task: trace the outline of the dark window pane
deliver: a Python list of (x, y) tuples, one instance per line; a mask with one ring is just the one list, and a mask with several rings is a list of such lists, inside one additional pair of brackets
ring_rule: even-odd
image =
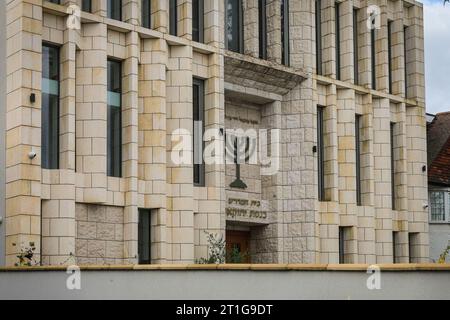
[(315, 17), (316, 33), (316, 70), (317, 74), (321, 75), (322, 73), (322, 44), (321, 39), (322, 41), (321, 24), (321, 0), (316, 0), (315, 3), (315, 9), (316, 13)]
[(169, 21), (169, 32), (172, 36), (173, 35), (177, 36), (177, 22), (178, 18), (177, 13), (177, 0), (169, 0), (169, 16), (170, 14)]
[(391, 167), (391, 189), (392, 205), (392, 209), (395, 210), (396, 208), (396, 203), (395, 205), (396, 199), (396, 192), (395, 183), (396, 185), (395, 178), (395, 135), (394, 137), (395, 131), (394, 133), (395, 127), (395, 123), (390, 122), (390, 141), (391, 149), (390, 147)]
[(193, 0), (192, 5), (193, 14), (192, 12), (193, 20), (192, 25), (193, 31), (192, 29), (193, 35), (193, 40), (199, 42), (203, 42), (204, 40), (204, 1), (202, 0)]
[(370, 32), (371, 40), (371, 69), (372, 79), (371, 81), (372, 89), (376, 90), (376, 52), (375, 48), (376, 42), (376, 33), (375, 29), (371, 29), (371, 34)]
[(46, 0), (48, 1), (56, 4), (60, 4), (60, 0)]
[(340, 36), (340, 3), (336, 2), (335, 5), (335, 32), (336, 32), (335, 36), (336, 44), (335, 42), (336, 54), (336, 79), (340, 80), (341, 77), (340, 72), (341, 67), (340, 58), (341, 60), (340, 51), (340, 41), (341, 43)]
[(151, 264), (151, 210), (147, 210), (139, 209), (138, 232), (138, 264)]
[(151, 0), (142, 0), (142, 9), (141, 7), (142, 13), (142, 26), (146, 28), (151, 28)]
[(117, 20), (121, 20), (122, 2), (121, 0), (108, 0), (107, 13), (108, 18), (109, 18)]
[(359, 207), (362, 203), (361, 190), (361, 137), (360, 139), (361, 131), (361, 115), (356, 114), (355, 119), (355, 139), (356, 161), (356, 202)]
[(389, 89), (389, 93), (392, 93), (392, 31), (393, 21), (388, 21), (388, 65), (388, 69)]
[(59, 48), (51, 46), (48, 46), (44, 44), (42, 48), (42, 102), (41, 119), (42, 123), (41, 138), (42, 157), (41, 164), (43, 168), (52, 169), (58, 169), (59, 165)]
[(324, 157), (324, 107), (318, 105), (317, 114), (317, 141), (318, 147), (317, 145), (318, 159), (318, 195), (319, 201), (325, 201), (324, 173), (324, 167), (325, 169)]
[(358, 63), (359, 59), (359, 49), (358, 38), (359, 34), (358, 27), (358, 9), (354, 8), (356, 9), (353, 9), (353, 37), (354, 57), (354, 83), (357, 84), (359, 83), (359, 67)]
[(86, 12), (92, 12), (92, 5), (91, 0), (82, 0), (82, 10)]
[(193, 174), (194, 184), (196, 185), (203, 186), (205, 183), (205, 176), (204, 178), (205, 170), (203, 156), (204, 144), (203, 140), (204, 126), (204, 81), (199, 79), (194, 79), (193, 84), (193, 127), (194, 131), (193, 136), (194, 155)]
[(242, 29), (242, 4), (240, 0), (227, 0), (226, 15), (226, 35), (227, 49), (236, 52), (242, 53), (243, 49), (242, 40), (243, 42)]
[(404, 41), (404, 82), (405, 98), (409, 97), (408, 96), (408, 68), (409, 57), (407, 53), (408, 51), (408, 43), (407, 45), (408, 34), (409, 28), (406, 26), (405, 25), (403, 29)]
[(108, 101), (107, 124), (107, 172), (108, 176), (121, 177), (122, 175), (122, 135), (121, 112), (121, 63), (117, 61), (108, 60), (108, 95), (107, 99)]
[(267, 21), (266, 4), (266, 0), (259, 0), (258, 7), (259, 5), (259, 57), (262, 59), (267, 59)]
[(282, 51), (282, 64), (287, 65), (287, 67), (290, 63), (290, 58), (289, 29), (290, 31), (289, 22), (289, 0), (282, 0), (281, 5), (281, 19), (282, 19), (281, 23)]
[(343, 227), (339, 227), (339, 263), (341, 264), (345, 263), (345, 228)]

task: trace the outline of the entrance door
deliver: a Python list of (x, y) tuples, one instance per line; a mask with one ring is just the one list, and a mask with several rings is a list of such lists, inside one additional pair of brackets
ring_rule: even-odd
[(245, 231), (226, 230), (226, 263), (250, 263), (250, 249), (249, 245), (250, 233), (251, 232)]

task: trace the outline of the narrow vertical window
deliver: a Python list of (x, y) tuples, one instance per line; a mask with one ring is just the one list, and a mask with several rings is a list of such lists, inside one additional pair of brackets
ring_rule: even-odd
[(407, 47), (408, 49), (407, 42), (407, 38), (408, 30), (409, 30), (407, 26), (404, 26), (403, 30), (404, 42), (404, 84), (405, 98), (409, 97), (408, 96), (408, 70), (407, 65), (408, 67), (408, 62)]
[(395, 179), (395, 137), (394, 133), (395, 127), (395, 123), (391, 122), (390, 125), (390, 148), (391, 168), (391, 192), (392, 206), (392, 210), (396, 209), (395, 201), (396, 203), (396, 194), (395, 189), (396, 191), (395, 184), (396, 184)]
[(82, 11), (88, 12), (92, 12), (92, 1), (90, 0), (82, 0)]
[(388, 69), (389, 93), (392, 94), (392, 35), (393, 21), (389, 20), (387, 25), (388, 39)]
[(243, 51), (243, 30), (242, 7), (242, 0), (226, 0), (226, 41), (227, 49), (231, 51), (242, 53)]
[(259, 0), (258, 4), (259, 14), (259, 58), (263, 59), (267, 59), (267, 19), (266, 4), (266, 0)]
[(51, 45), (43, 44), (42, 51), (42, 109), (41, 113), (42, 127), (41, 135), (42, 143), (42, 167), (48, 169), (59, 169), (59, 91), (60, 93), (59, 84), (59, 48)]
[(339, 227), (339, 263), (341, 264), (345, 263), (345, 227)]
[(318, 106), (317, 111), (317, 142), (318, 164), (318, 197), (319, 201), (324, 201), (325, 199), (324, 174), (324, 170), (325, 166), (324, 159), (324, 106)]
[(398, 232), (394, 231), (392, 233), (392, 245), (393, 259), (393, 263), (397, 263), (398, 262), (397, 253), (397, 247), (398, 239), (397, 241), (398, 236)]
[(371, 83), (372, 89), (376, 90), (376, 53), (375, 46), (376, 32), (374, 28), (370, 30), (371, 46)]
[(107, 7), (107, 17), (111, 19), (120, 20), (122, 19), (122, 1), (120, 0), (108, 0)]
[(353, 59), (354, 71), (354, 84), (359, 84), (359, 45), (358, 38), (359, 34), (358, 25), (358, 9), (354, 7), (353, 12), (353, 55), (354, 61)]
[(290, 37), (289, 32), (290, 34), (289, 12), (289, 0), (281, 0), (281, 20), (282, 54), (282, 64), (288, 66), (290, 65)]
[(322, 75), (322, 46), (321, 17), (321, 0), (316, 0), (315, 3), (315, 18), (316, 34), (315, 32), (316, 38), (316, 72), (318, 75)]
[(139, 209), (138, 226), (138, 264), (151, 264), (151, 210)]
[(204, 42), (204, 0), (193, 0), (192, 5), (192, 32), (193, 40), (197, 42)]
[(336, 51), (335, 56), (336, 54), (336, 79), (339, 80), (341, 79), (341, 72), (340, 74), (341, 66), (340, 43), (340, 4), (339, 2), (335, 2), (335, 38), (336, 42), (335, 45)]
[(409, 233), (408, 236), (409, 254), (409, 263), (413, 263), (418, 261), (416, 261), (417, 255), (416, 249), (418, 238), (418, 233)]
[(177, 0), (169, 0), (169, 33), (172, 35), (177, 36), (178, 32), (177, 31), (178, 14), (177, 13)]
[(357, 114), (355, 116), (355, 145), (356, 159), (355, 163), (356, 167), (356, 202), (358, 206), (362, 206), (361, 180), (361, 122), (361, 115)]
[(193, 127), (194, 131), (193, 138), (194, 163), (193, 168), (193, 180), (194, 185), (203, 186), (205, 185), (205, 168), (203, 158), (203, 154), (204, 144), (203, 140), (204, 128), (204, 81), (200, 79), (194, 78), (193, 83)]
[(142, 26), (146, 28), (151, 28), (151, 0), (142, 0), (142, 9), (141, 7), (142, 13)]
[(122, 177), (122, 130), (121, 107), (121, 62), (114, 60), (108, 60), (108, 73), (107, 102), (108, 106), (107, 111), (107, 172), (108, 176), (118, 177)]

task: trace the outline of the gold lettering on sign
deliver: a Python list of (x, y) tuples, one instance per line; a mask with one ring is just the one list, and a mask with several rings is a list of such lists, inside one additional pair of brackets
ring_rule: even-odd
[(261, 201), (257, 200), (253, 200), (234, 198), (228, 198), (228, 205), (243, 206), (247, 206), (250, 208), (244, 208), (226, 207), (226, 215), (232, 218), (241, 217), (257, 219), (267, 219), (267, 211), (260, 211), (259, 208), (261, 208)]

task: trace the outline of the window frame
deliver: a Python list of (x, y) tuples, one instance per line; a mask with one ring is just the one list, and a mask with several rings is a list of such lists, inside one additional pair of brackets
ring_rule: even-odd
[[(204, 0), (192, 0), (192, 37), (193, 41), (201, 43), (204, 43)], [(194, 33), (194, 8), (195, 10), (194, 2), (198, 3), (198, 11), (197, 13), (199, 18), (198, 21), (198, 32)]]
[(387, 30), (388, 50), (388, 90), (389, 94), (393, 94), (393, 73), (392, 66), (393, 68), (392, 59), (392, 33), (394, 20), (388, 20), (387, 23)]
[(407, 33), (409, 29), (409, 26), (404, 25), (403, 29), (404, 45), (404, 84), (405, 98), (408, 98), (408, 64), (409, 62), (407, 58), (408, 55), (407, 54), (408, 49), (407, 46)]
[[(139, 208), (138, 211), (138, 264), (151, 264), (152, 262), (151, 254), (152, 252), (151, 248), (152, 244), (152, 220), (152, 209), (143, 209)], [(145, 244), (141, 244), (143, 240), (142, 239), (143, 235), (141, 231), (144, 227), (148, 227), (148, 237), (146, 237), (148, 242), (148, 259), (142, 259), (142, 254), (141, 248), (143, 248)], [(144, 220), (148, 222), (148, 224), (142, 225), (144, 219), (141, 219), (144, 215), (148, 217)]]
[[(152, 21), (151, 16), (151, 12), (152, 0), (142, 0), (141, 5), (141, 26), (145, 28), (150, 29), (152, 28), (151, 23)], [(146, 8), (148, 6), (147, 10), (144, 10), (145, 6)], [(148, 20), (147, 18), (148, 16)]]
[(335, 50), (336, 68), (335, 73), (336, 71), (336, 78), (337, 80), (341, 80), (341, 59), (340, 40), (341, 42), (340, 31), (341, 27), (340, 26), (340, 8), (341, 2), (335, 2)]
[[(81, 6), (82, 10), (81, 8), (82, 11), (92, 13), (92, 0), (82, 0)], [(86, 7), (87, 5), (87, 9)]]
[(370, 37), (371, 63), (371, 87), (374, 91), (377, 88), (376, 83), (377, 78), (376, 71), (376, 44), (376, 30), (377, 29), (373, 28), (370, 31)]
[(315, 11), (316, 41), (316, 74), (321, 75), (322, 75), (323, 71), (322, 65), (323, 61), (322, 52), (322, 41), (321, 43), (322, 37), (322, 30), (321, 25), (322, 21), (321, 16), (321, 0), (315, 0)]
[(176, 0), (169, 0), (169, 34), (174, 36), (178, 36), (178, 1)]
[(290, 11), (289, 0), (281, 0), (281, 35), (282, 55), (281, 64), (286, 66), (290, 66), (290, 24), (289, 13)]
[(324, 120), (325, 106), (317, 105), (317, 150), (318, 172), (318, 201), (326, 201), (325, 196), (325, 171), (324, 173), (325, 165), (325, 161), (324, 156), (325, 152), (324, 137)]
[[(60, 103), (61, 87), (61, 47), (52, 43), (46, 42), (44, 41), (42, 44), (43, 49), (45, 47), (57, 50), (57, 76), (58, 88), (58, 92), (56, 96), (57, 102), (56, 108), (57, 112), (56, 116), (57, 120), (56, 127), (56, 155), (51, 156), (51, 150), (48, 150), (48, 159), (47, 163), (43, 163), (46, 158), (44, 156), (44, 148), (42, 147), (44, 143), (43, 134), (45, 130), (41, 130), (41, 167), (45, 169), (60, 169), (60, 109), (61, 101)], [(43, 114), (41, 110), (41, 123), (44, 124), (44, 120), (42, 118)], [(42, 63), (42, 79), (43, 77), (43, 65)], [(50, 126), (41, 126), (46, 129)], [(41, 108), (45, 107), (43, 103), (42, 104)], [(55, 159), (52, 158), (55, 157)]]
[(397, 198), (396, 193), (396, 181), (395, 176), (396, 172), (395, 163), (395, 147), (396, 149), (395, 140), (395, 135), (396, 123), (394, 122), (390, 122), (390, 151), (391, 173), (391, 208), (392, 210), (396, 210), (396, 202)]
[[(119, 21), (122, 21), (123, 17), (122, 6), (123, 5), (122, 0), (108, 0), (107, 3), (107, 18)], [(115, 1), (119, 1), (120, 3), (119, 10), (119, 14), (118, 12), (119, 17), (117, 20), (117, 18), (112, 16), (112, 8), (111, 3)], [(111, 7), (111, 11), (110, 13), (110, 9)], [(110, 14), (111, 12), (111, 16)]]
[[(446, 224), (450, 223), (450, 190), (448, 189), (442, 188), (430, 188), (429, 193), (428, 191), (429, 207), (429, 223), (432, 224)], [(444, 201), (443, 205), (444, 205), (443, 211), (444, 209), (444, 219), (440, 220), (433, 220), (432, 217), (432, 209), (433, 207), (431, 199), (431, 194), (433, 193), (442, 193), (443, 195)]]
[[(202, 125), (201, 146), (201, 164), (197, 164), (193, 160), (193, 182), (194, 186), (203, 187), (205, 186), (205, 163), (203, 158), (203, 154), (205, 146), (205, 141), (204, 143), (203, 137), (205, 130), (205, 80), (194, 76), (193, 80), (193, 144), (193, 159), (195, 159), (195, 155), (196, 151), (195, 144), (196, 137), (195, 132), (195, 121), (202, 121)], [(198, 95), (199, 99), (197, 107), (194, 100), (195, 95), (194, 91), (197, 86), (198, 90), (199, 90)], [(198, 107), (198, 120), (194, 116), (195, 112), (194, 111)], [(198, 172), (198, 178), (197, 180), (196, 172)]]
[[(225, 45), (227, 50), (243, 54), (244, 50), (244, 25), (243, 8), (243, 4), (242, 0), (226, 0), (225, 15)], [(237, 44), (238, 46), (237, 51), (230, 47), (230, 43), (228, 40), (228, 29), (227, 24), (229, 17), (227, 8), (228, 6), (229, 1), (237, 1), (238, 5), (238, 22), (237, 27), (238, 25), (238, 31), (236, 35), (238, 36)]]
[(360, 114), (355, 114), (355, 151), (356, 155), (355, 159), (356, 181), (356, 202), (357, 206), (362, 206), (362, 202), (361, 171), (361, 125), (362, 115)]
[(267, 1), (265, 0), (258, 0), (258, 21), (259, 43), (259, 58), (262, 59), (266, 60), (268, 58), (267, 53)]
[(358, 36), (359, 38), (358, 18), (359, 8), (353, 7), (353, 56), (354, 78), (354, 83), (355, 85), (359, 85), (359, 41)]
[[(120, 125), (119, 136), (119, 141), (118, 145), (120, 146), (119, 150), (118, 159), (119, 157), (118, 173), (116, 171), (113, 158), (110, 162), (109, 160), (112, 155), (110, 153), (110, 136), (109, 138), (110, 126), (111, 124), (107, 115), (107, 176), (121, 178), (123, 175), (123, 156), (122, 152), (123, 142), (123, 124), (122, 117), (123, 109), (122, 111), (123, 103), (123, 85), (122, 81), (123, 71), (123, 64), (121, 60), (112, 57), (108, 57), (107, 62), (113, 62), (119, 64), (119, 80), (120, 78), (119, 86), (120, 104), (119, 121)], [(107, 92), (110, 93), (109, 86), (109, 73), (107, 76)], [(107, 103), (108, 112), (111, 106)]]

